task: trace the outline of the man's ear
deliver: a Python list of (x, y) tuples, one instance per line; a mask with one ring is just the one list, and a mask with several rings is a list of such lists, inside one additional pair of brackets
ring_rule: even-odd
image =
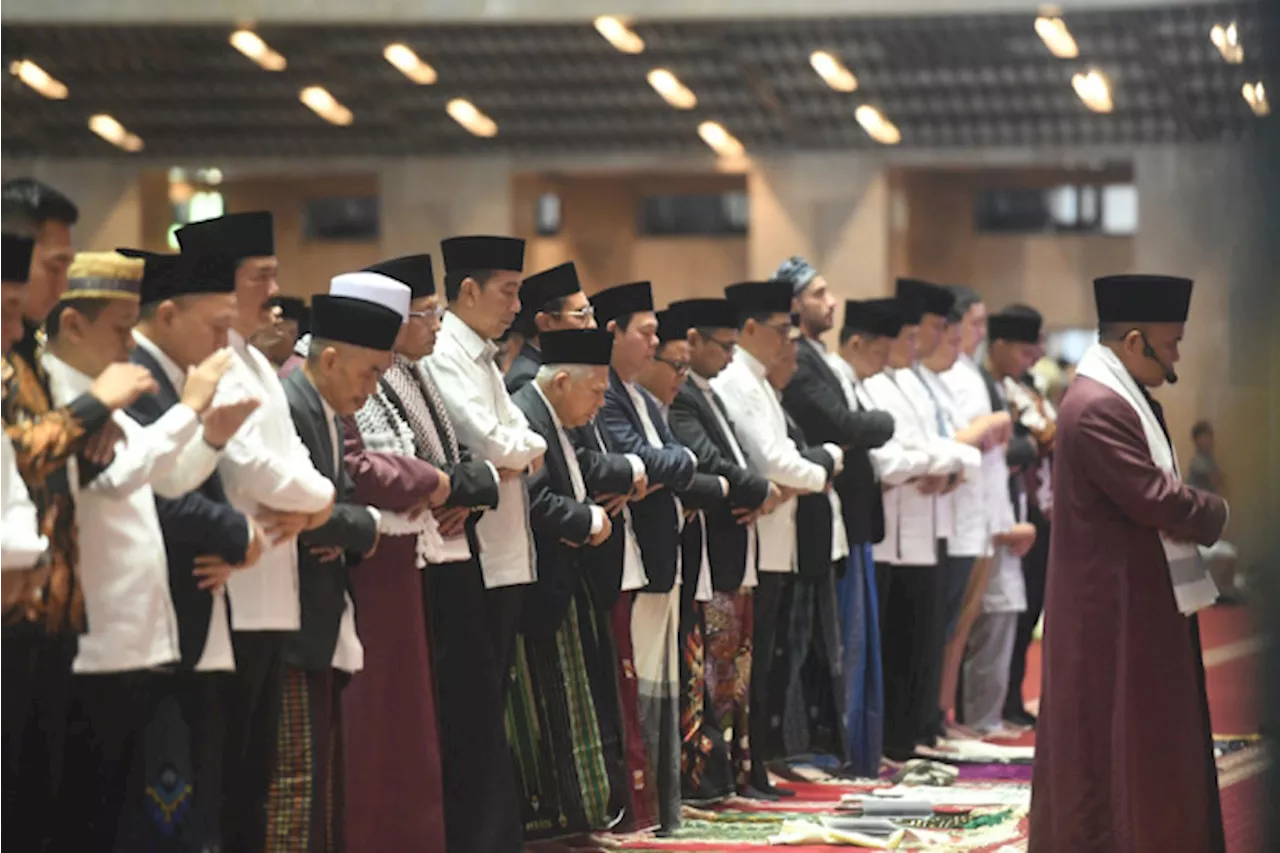
[(552, 321), (550, 316), (545, 312), (539, 311), (534, 316), (534, 321), (538, 334), (548, 332)]
[(617, 334), (619, 330), (616, 320), (609, 320), (606, 326), (607, 331), (611, 333)]
[(556, 373), (552, 381), (552, 385), (558, 393), (563, 393), (567, 391), (572, 382), (571, 377), (567, 371), (561, 370)]

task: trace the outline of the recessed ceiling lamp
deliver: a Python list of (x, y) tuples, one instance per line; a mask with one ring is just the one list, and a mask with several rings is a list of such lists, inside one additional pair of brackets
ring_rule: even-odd
[(875, 107), (868, 105), (861, 105), (855, 112), (856, 119), (866, 132), (873, 140), (885, 145), (895, 145), (901, 141), (901, 133), (897, 126), (889, 120)]
[(461, 98), (456, 98), (448, 102), (446, 109), (451, 118), (472, 134), (481, 137), (490, 138), (496, 135), (498, 131), (496, 123), (471, 102)]
[(68, 92), (67, 86), (54, 78), (38, 65), (30, 60), (23, 59), (12, 62), (9, 69), (11, 74), (17, 77), (26, 85), (47, 99), (61, 100), (67, 98)]
[(128, 152), (135, 153), (142, 150), (144, 145), (140, 137), (126, 130), (120, 122), (108, 114), (96, 114), (89, 119), (88, 126), (94, 133), (110, 143)]
[(1078, 45), (1068, 29), (1064, 20), (1060, 17), (1040, 16), (1035, 19), (1035, 30), (1051, 53), (1056, 57), (1062, 59), (1070, 59), (1078, 57), (1079, 53)]
[(431, 85), (437, 82), (438, 76), (436, 70), (418, 56), (416, 52), (406, 45), (401, 43), (388, 44), (383, 53), (384, 58), (410, 80), (419, 85)]
[(694, 108), (697, 103), (696, 95), (667, 69), (663, 68), (655, 68), (648, 73), (647, 78), (650, 84), (672, 107), (685, 110)]
[(832, 53), (822, 50), (815, 50), (810, 57), (810, 63), (815, 71), (829, 87), (837, 91), (849, 93), (855, 91), (858, 87), (858, 81), (852, 72)]
[(335, 125), (344, 126), (352, 124), (354, 118), (352, 112), (342, 104), (324, 87), (316, 85), (305, 88), (299, 94), (300, 101), (327, 122)]
[(608, 41), (614, 48), (623, 53), (630, 54), (641, 54), (645, 48), (645, 44), (642, 38), (631, 29), (627, 22), (618, 17), (606, 15), (595, 18), (594, 26), (598, 33)]
[(1219, 51), (1225, 61), (1231, 64), (1240, 64), (1244, 58), (1243, 48), (1239, 41), (1239, 36), (1236, 22), (1232, 21), (1226, 25), (1216, 23), (1210, 31), (1210, 40)]
[(718, 122), (709, 120), (701, 123), (698, 127), (698, 133), (702, 140), (720, 156), (727, 158), (741, 157), (745, 152), (745, 148), (742, 143)]
[(1113, 109), (1110, 84), (1106, 77), (1096, 69), (1092, 69), (1084, 73), (1076, 73), (1072, 79), (1073, 88), (1082, 101), (1090, 110), (1100, 113), (1110, 113)]
[(1256, 116), (1262, 117), (1270, 114), (1270, 107), (1263, 81), (1247, 83), (1242, 87), (1242, 95)]
[(287, 65), (285, 58), (279, 53), (269, 47), (263, 39), (251, 30), (243, 29), (233, 32), (229, 38), (230, 45), (264, 69), (270, 71), (283, 71)]

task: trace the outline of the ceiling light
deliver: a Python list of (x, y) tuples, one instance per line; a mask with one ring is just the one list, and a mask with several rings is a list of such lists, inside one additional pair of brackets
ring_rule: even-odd
[(856, 78), (841, 61), (838, 57), (826, 51), (818, 50), (811, 53), (810, 62), (812, 67), (828, 86), (837, 91), (844, 92), (855, 92), (858, 86), (858, 82)]
[(96, 114), (89, 119), (88, 125), (91, 130), (105, 140), (126, 151), (135, 153), (142, 150), (144, 146), (140, 137), (128, 131), (113, 117), (107, 114)]
[(10, 65), (10, 72), (28, 86), (44, 97), (56, 100), (65, 99), (68, 95), (67, 86), (54, 78), (38, 65), (31, 60), (15, 60)]
[(446, 109), (451, 118), (472, 134), (481, 137), (490, 138), (496, 135), (498, 131), (496, 123), (488, 116), (477, 108), (472, 102), (459, 97), (448, 102)]
[(1256, 116), (1262, 117), (1270, 114), (1270, 107), (1263, 81), (1258, 81), (1253, 83), (1246, 83), (1242, 88), (1242, 95)]
[(311, 86), (301, 90), (299, 97), (301, 102), (312, 110), (323, 119), (331, 124), (344, 126), (349, 125), (353, 122), (353, 115), (350, 110), (338, 101), (328, 90), (321, 86)]
[(614, 48), (623, 53), (636, 54), (643, 52), (645, 45), (643, 39), (632, 30), (625, 21), (616, 16), (598, 16), (594, 21), (595, 28)]
[(664, 68), (655, 68), (648, 73), (647, 78), (651, 86), (672, 106), (678, 109), (693, 109), (697, 103), (696, 95), (687, 87), (669, 70)]
[(437, 81), (438, 77), (436, 70), (430, 65), (422, 60), (410, 47), (401, 43), (388, 44), (383, 53), (384, 58), (413, 82), (419, 85), (432, 85)]
[(1237, 23), (1233, 21), (1226, 25), (1215, 24), (1210, 33), (1210, 40), (1219, 51), (1225, 61), (1231, 64), (1239, 64), (1244, 60), (1243, 48), (1239, 41)]
[(1051, 53), (1056, 57), (1062, 59), (1069, 59), (1076, 58), (1079, 54), (1078, 46), (1062, 18), (1041, 16), (1035, 19), (1035, 30)]
[(703, 141), (716, 152), (719, 156), (729, 158), (742, 156), (745, 152), (743, 144), (719, 123), (714, 121), (703, 121), (698, 128), (698, 132)]
[(863, 105), (858, 107), (855, 113), (856, 120), (873, 140), (885, 145), (891, 145), (898, 144), (901, 140), (901, 133), (897, 126), (889, 120), (877, 109), (869, 105)]
[(256, 63), (265, 70), (272, 71), (283, 71), (287, 65), (285, 58), (267, 45), (263, 39), (251, 30), (242, 29), (233, 32), (229, 38), (230, 44), (241, 53)]
[(1095, 69), (1091, 69), (1086, 73), (1078, 73), (1073, 76), (1072, 81), (1073, 88), (1082, 101), (1090, 110), (1100, 113), (1110, 113), (1113, 108), (1109, 81), (1101, 72)]

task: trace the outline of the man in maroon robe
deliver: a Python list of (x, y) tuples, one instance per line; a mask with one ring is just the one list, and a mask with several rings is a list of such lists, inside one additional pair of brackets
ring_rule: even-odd
[(1170, 442), (1160, 407), (1145, 391), (1172, 380), (1193, 284), (1189, 280), (1152, 276), (1116, 276), (1094, 282), (1102, 342), (1087, 352), (1059, 414), (1054, 475), (1056, 482), (1045, 618), (1044, 679), (1030, 822), (1030, 853), (1119, 853), (1151, 851), (1224, 851), (1224, 843), (1195, 609), (1213, 601), (1213, 590), (1198, 564), (1178, 556), (1219, 539), (1228, 511), (1223, 499), (1181, 483)]

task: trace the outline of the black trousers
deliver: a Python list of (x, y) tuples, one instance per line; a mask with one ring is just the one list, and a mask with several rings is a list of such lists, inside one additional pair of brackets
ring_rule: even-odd
[(485, 590), (487, 620), (490, 632), (500, 689), (500, 696), (505, 700), (507, 687), (510, 682), (509, 672), (514, 661), (515, 643), (523, 612), (524, 598), (524, 585), (505, 586)]
[(448, 853), (506, 853), (522, 849), (522, 824), (513, 763), (505, 735), (504, 685), (506, 669), (498, 663), (494, 631), (489, 622), (488, 598), (479, 564), (475, 561), (429, 566), (424, 573), (424, 589), (431, 630), (445, 804), (446, 838)]
[(884, 747), (886, 755), (897, 760), (910, 756), (918, 744), (929, 740), (937, 716), (938, 673), (941, 667), (941, 653), (944, 643), (944, 586), (942, 573), (937, 566), (895, 566), (889, 567), (887, 605), (881, 620), (884, 667)]
[(40, 626), (24, 623), (3, 628), (3, 687), (0, 716), (3, 721), (3, 845), (8, 851), (40, 850), (60, 818), (57, 806), (61, 776), (66, 717), (71, 687), (71, 664), (77, 649), (76, 636), (46, 634)]
[(1004, 710), (1006, 718), (1013, 714), (1026, 714), (1022, 690), (1025, 677), (1027, 653), (1044, 607), (1049, 552), (1050, 520), (1036, 507), (1028, 505), (1028, 519), (1036, 528), (1036, 539), (1032, 548), (1023, 558), (1021, 562), (1026, 591), (1027, 609), (1019, 615), (1010, 665), (1010, 675)]
[[(783, 605), (795, 575), (761, 571), (753, 597), (753, 645), (748, 707), (749, 740), (752, 759), (751, 782), (758, 788), (767, 783), (766, 761), (782, 757), (781, 723), (783, 695), (776, 689), (781, 685), (785, 690), (785, 681), (789, 674), (787, 667), (778, 665), (779, 653), (783, 651), (777, 642), (782, 631)], [(775, 717), (780, 721), (775, 727), (772, 722)]]
[(224, 762), (223, 841), (225, 849), (250, 853), (264, 849), (267, 835), (267, 799), (275, 763), (284, 678), (284, 631), (235, 631), (232, 636), (237, 670), (227, 684)]

